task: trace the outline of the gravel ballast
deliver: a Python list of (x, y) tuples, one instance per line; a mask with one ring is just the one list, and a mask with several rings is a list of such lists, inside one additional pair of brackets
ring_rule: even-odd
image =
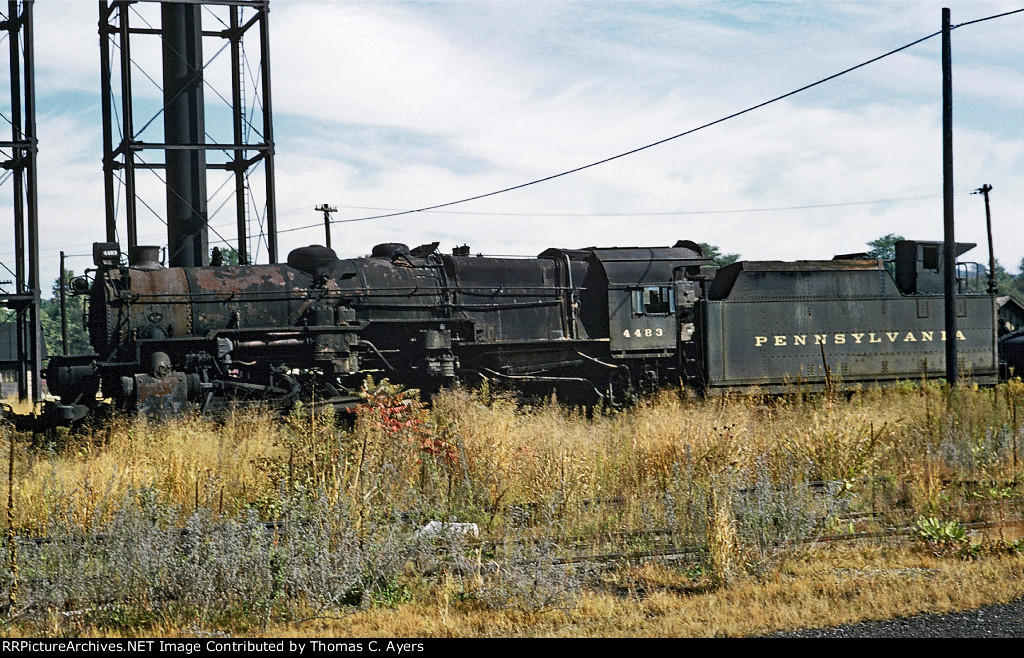
[(1009, 638), (1024, 638), (1024, 597), (1007, 604), (988, 605), (977, 609), (962, 612), (941, 614), (928, 613), (882, 621), (865, 622), (830, 628), (807, 629), (791, 632), (773, 634), (765, 637), (782, 638)]

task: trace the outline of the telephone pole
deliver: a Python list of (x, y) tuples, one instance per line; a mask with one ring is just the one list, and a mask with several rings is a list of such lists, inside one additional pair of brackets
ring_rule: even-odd
[(989, 253), (989, 272), (987, 293), (991, 294), (996, 294), (998, 290), (995, 271), (995, 263), (992, 226), (989, 199), (989, 193), (993, 188), (988, 184), (984, 184), (982, 187), (974, 191), (973, 194), (980, 194), (984, 196), (986, 219), (986, 225)]
[(330, 219), (331, 213), (336, 212), (337, 208), (329, 206), (326, 202), (320, 206), (313, 209), (324, 213), (324, 222), (326, 241), (326, 247), (331, 248), (331, 242)]
[(945, 326), (947, 339), (945, 345), (946, 369), (946, 378), (949, 385), (955, 387), (959, 378), (959, 360), (957, 339), (956, 290), (956, 245), (954, 236), (953, 169), (952, 81), (950, 8), (942, 8), (942, 65), (943, 75), (942, 86), (943, 108), (943, 186), (944, 208), (944, 276)]

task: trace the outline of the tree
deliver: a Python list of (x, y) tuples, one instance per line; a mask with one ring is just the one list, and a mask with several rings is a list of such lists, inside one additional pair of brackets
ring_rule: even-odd
[(895, 260), (895, 243), (905, 239), (901, 236), (896, 234), (888, 234), (867, 243), (870, 249), (867, 253), (870, 258), (877, 259), (881, 259), (885, 261), (890, 261)]
[[(999, 279), (1000, 292), (1012, 294), (1020, 300), (1024, 300), (1024, 259), (1022, 259), (1018, 269), (1018, 272), (1014, 277), (1006, 273), (1006, 279), (1005, 286), (1003, 280)], [(997, 262), (997, 276), (1000, 269)]]
[(722, 254), (718, 247), (705, 243), (698, 243), (704, 256), (713, 260), (715, 264), (721, 267), (735, 262), (740, 259), (740, 254)]
[(870, 249), (867, 253), (870, 258), (877, 259), (881, 259), (885, 268), (891, 275), (895, 277), (895, 243), (905, 239), (901, 236), (896, 234), (888, 234), (868, 242), (867, 245)]
[[(49, 356), (63, 354), (60, 303), (59, 299), (61, 279), (57, 276), (51, 290), (54, 298), (41, 300), (41, 309), (40, 320), (42, 327), (43, 339)], [(67, 296), (68, 333), (68, 354), (85, 354), (93, 352), (84, 325), (83, 320), (85, 313), (85, 296)], [(70, 290), (70, 283), (75, 277), (74, 272), (66, 269), (64, 282), (66, 290)]]
[[(1015, 278), (1001, 265), (997, 259), (995, 262), (995, 274), (996, 284), (1000, 294), (1015, 293), (1020, 294), (1017, 288)], [(982, 267), (983, 274), (986, 280), (985, 285), (987, 289), (987, 281), (988, 273), (987, 268)]]
[[(891, 274), (895, 275), (895, 243), (904, 239), (901, 235), (894, 234), (888, 234), (870, 241), (866, 245), (871, 249), (866, 253), (869, 257), (885, 261), (884, 266)], [(998, 289), (1000, 294), (1011, 294), (1020, 299), (1024, 299), (1024, 259), (1022, 259), (1017, 276), (1012, 275), (996, 260), (995, 275)], [(987, 268), (983, 264), (979, 270), (978, 279), (970, 278), (967, 282), (968, 289), (981, 293), (987, 289)]]
[[(995, 278), (998, 295), (1011, 294), (1019, 300), (1024, 300), (1024, 269), (1015, 276), (1005, 269), (996, 258), (995, 265)], [(967, 283), (967, 289), (976, 292), (985, 292), (988, 288), (988, 267), (983, 263), (979, 265), (977, 279), (968, 276)]]

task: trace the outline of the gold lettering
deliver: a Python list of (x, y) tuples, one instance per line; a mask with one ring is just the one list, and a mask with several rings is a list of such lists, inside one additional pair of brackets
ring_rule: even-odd
[[(889, 342), (894, 343), (898, 340), (900, 333), (905, 333), (902, 342), (931, 342), (935, 340), (935, 331), (919, 331), (920, 337), (914, 332), (885, 331), (884, 335), (888, 338)], [(848, 334), (844, 333), (832, 334), (833, 344), (842, 345), (848, 342), (847, 336), (852, 336), (854, 343), (859, 344), (864, 342), (863, 338), (867, 335), (869, 343), (884, 343), (883, 338), (874, 332), (852, 332)], [(789, 335), (772, 335), (772, 344), (778, 347), (789, 346)], [(792, 345), (797, 346), (807, 345), (808, 334), (792, 334)], [(814, 345), (823, 345), (828, 344), (829, 334), (814, 334)], [(755, 347), (761, 347), (769, 343), (769, 336), (754, 336)], [(967, 338), (959, 329), (956, 334), (958, 340), (966, 342)], [(940, 341), (946, 341), (946, 331), (940, 331)]]

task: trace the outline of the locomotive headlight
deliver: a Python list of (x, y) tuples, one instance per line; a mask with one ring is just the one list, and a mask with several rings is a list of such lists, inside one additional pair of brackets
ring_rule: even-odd
[(70, 282), (70, 293), (73, 295), (84, 295), (89, 293), (89, 282), (87, 278), (83, 276), (74, 278)]

